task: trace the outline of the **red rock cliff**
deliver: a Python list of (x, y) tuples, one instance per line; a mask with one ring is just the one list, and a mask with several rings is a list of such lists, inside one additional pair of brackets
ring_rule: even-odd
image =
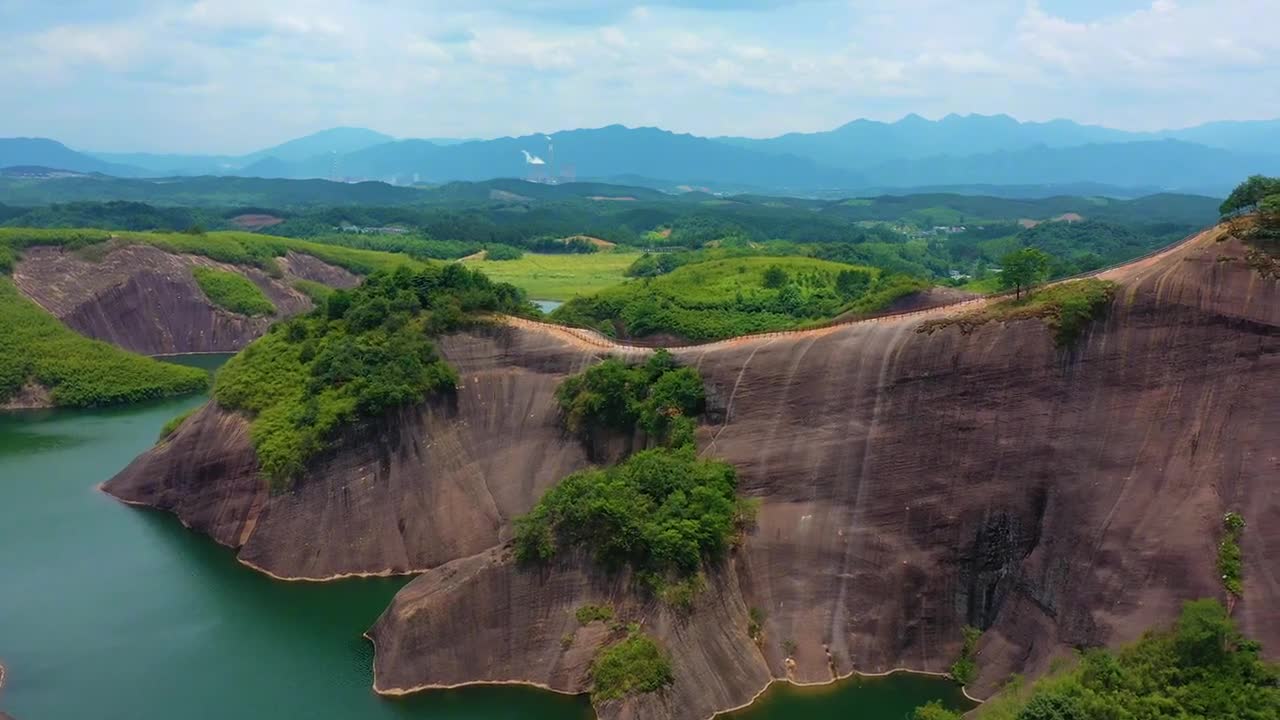
[[(16, 285), (22, 292), (82, 335), (109, 342), (130, 351), (148, 355), (195, 352), (232, 352), (240, 349), (264, 333), (275, 319), (311, 310), (312, 304), (308, 297), (291, 287), (292, 279), (309, 279), (337, 287), (353, 287), (359, 279), (347, 271), (295, 252), (279, 260), (285, 276), (276, 279), (257, 269), (227, 265), (199, 256), (172, 254), (148, 245), (127, 245), (110, 249), (101, 259), (92, 260), (59, 248), (33, 248), (26, 251), (12, 274)], [(208, 266), (241, 273), (258, 285), (277, 308), (277, 316), (253, 318), (238, 315), (213, 306), (194, 282), (191, 267)]]
[[(821, 331), (733, 341), (677, 351), (681, 361), (699, 366), (708, 387), (712, 422), (699, 430), (700, 448), (737, 466), (744, 492), (762, 500), (759, 522), (742, 549), (715, 571), (691, 615), (680, 615), (626, 591), (624, 579), (606, 577), (574, 557), (543, 571), (517, 569), (503, 547), (512, 517), (529, 508), (556, 478), (588, 462), (578, 443), (560, 432), (551, 396), (556, 383), (603, 352), (568, 333), (525, 326), (450, 337), (442, 346), (465, 380), (453, 406), (422, 408), (348, 439), (287, 494), (270, 495), (255, 477), (243, 421), (212, 407), (107, 484), (109, 493), (174, 511), (190, 525), (240, 549), (241, 557), (277, 575), (312, 578), (344, 573), (433, 568), (406, 586), (370, 633), (378, 648), (375, 686), (384, 693), (478, 681), (524, 681), (577, 692), (602, 629), (587, 629), (563, 643), (581, 603), (613, 602), (624, 619), (643, 622), (672, 653), (677, 683), (667, 693), (600, 707), (602, 717), (700, 718), (747, 702), (774, 677), (819, 682), (853, 670), (872, 672), (901, 667), (942, 672), (956, 656), (965, 623), (984, 628), (976, 690), (987, 693), (1010, 672), (1037, 673), (1068, 646), (1129, 641), (1154, 624), (1171, 619), (1183, 599), (1222, 595), (1214, 564), (1221, 517), (1227, 509), (1244, 512), (1245, 595), (1234, 613), (1274, 658), (1280, 645), (1280, 577), (1268, 559), (1280, 551), (1280, 296), (1277, 285), (1245, 267), (1241, 244), (1210, 231), (1174, 251), (1107, 273), (1122, 286), (1108, 312), (1069, 350), (1060, 350), (1038, 320), (920, 332), (924, 315), (855, 324)], [(761, 646), (747, 638), (747, 612), (755, 606), (767, 614)]]

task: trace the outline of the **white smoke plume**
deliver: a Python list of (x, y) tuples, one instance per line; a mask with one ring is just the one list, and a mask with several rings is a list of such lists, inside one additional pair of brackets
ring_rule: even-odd
[(545, 165), (546, 163), (541, 157), (531, 154), (526, 150), (521, 150), (524, 156), (526, 164), (533, 165)]

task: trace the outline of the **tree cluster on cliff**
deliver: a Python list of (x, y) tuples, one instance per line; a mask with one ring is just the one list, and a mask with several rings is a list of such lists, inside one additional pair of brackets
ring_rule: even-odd
[(517, 313), (527, 310), (523, 294), (512, 286), (492, 283), (483, 274), (452, 264), (427, 267), (417, 272), (403, 266), (392, 272), (374, 273), (357, 290), (332, 292), (323, 306), (307, 316), (274, 325), (270, 333), (227, 362), (218, 376), (213, 396), (223, 408), (244, 410), (253, 416), (250, 433), (262, 470), (275, 481), (286, 481), (302, 472), (305, 464), (340, 427), (425, 398), (433, 392), (448, 391), (456, 385), (456, 373), (437, 353), (429, 337), (456, 328), (475, 311)]
[[(1149, 718), (1179, 718), (1185, 720), (1277, 720), (1280, 716), (1280, 668), (1261, 659), (1259, 644), (1242, 635), (1221, 604), (1213, 600), (1185, 602), (1177, 623), (1170, 629), (1148, 632), (1138, 643), (1114, 652), (1103, 649), (1086, 650), (1072, 669), (1047, 676), (1027, 688), (1017, 683), (978, 710), (980, 720), (1139, 720)], [(957, 720), (959, 716), (936, 707), (916, 711), (916, 720)]]
[[(582, 471), (568, 476), (544, 495), (528, 514), (516, 520), (515, 546), (518, 558), (525, 562), (546, 562), (562, 550), (578, 547), (591, 549), (597, 561), (609, 568), (632, 567), (650, 588), (660, 592), (697, 574), (705, 560), (719, 558), (734, 540), (751, 507), (736, 496), (736, 471), (725, 462), (698, 458), (694, 447), (693, 420), (704, 408), (703, 380), (694, 368), (678, 367), (669, 353), (660, 350), (643, 364), (628, 366), (618, 359), (610, 358), (563, 382), (557, 394), (567, 426), (576, 431), (599, 429), (629, 434), (640, 429), (658, 446), (635, 454), (613, 467)], [(697, 585), (692, 583), (674, 595), (692, 594)]]
[(678, 367), (669, 352), (659, 349), (645, 363), (631, 366), (616, 358), (611, 357), (577, 375), (567, 378), (557, 390), (556, 397), (569, 429), (580, 433), (595, 428), (605, 428), (626, 433), (638, 428), (646, 432), (653, 440), (670, 447), (679, 447), (692, 442), (695, 417), (703, 411), (704, 393), (701, 378), (695, 369)]

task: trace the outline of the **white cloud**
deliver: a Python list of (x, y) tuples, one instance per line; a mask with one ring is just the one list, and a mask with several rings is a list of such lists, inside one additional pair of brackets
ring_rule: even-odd
[[(1054, 13), (1047, 0), (993, 0), (962, 4), (945, 0), (753, 2), (749, 11), (724, 11), (725, 3), (540, 0), (534, 5), (506, 0), (460, 4), (438, 0), (275, 0), (131, 0), (114, 13), (57, 12), (51, 4), (0, 0), (0, 76), (24, 102), (0, 116), (0, 135), (33, 134), (59, 137), (84, 148), (241, 151), (335, 124), (368, 125), (399, 136), (494, 136), (623, 122), (707, 134), (762, 134), (829, 128), (863, 115), (887, 120), (914, 111), (931, 117), (953, 112), (1005, 112), (1027, 119), (1064, 117), (1136, 128), (1184, 125), (1215, 118), (1273, 116), (1280, 107), (1280, 85), (1271, 81), (1280, 65), (1280, 3), (1273, 0), (1158, 0), (1134, 11), (1120, 12), (1111, 0), (1074, 2), (1071, 20)], [(84, 107), (95, 107), (94, 123), (84, 122)]]

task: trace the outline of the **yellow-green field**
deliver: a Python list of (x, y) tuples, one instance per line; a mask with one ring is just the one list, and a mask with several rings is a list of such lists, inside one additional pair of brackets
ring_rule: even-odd
[(613, 251), (584, 254), (526, 254), (518, 260), (503, 261), (467, 260), (466, 264), (482, 271), (495, 281), (507, 282), (525, 290), (530, 299), (564, 301), (577, 296), (591, 294), (625, 280), (624, 271), (639, 257), (638, 253)]

